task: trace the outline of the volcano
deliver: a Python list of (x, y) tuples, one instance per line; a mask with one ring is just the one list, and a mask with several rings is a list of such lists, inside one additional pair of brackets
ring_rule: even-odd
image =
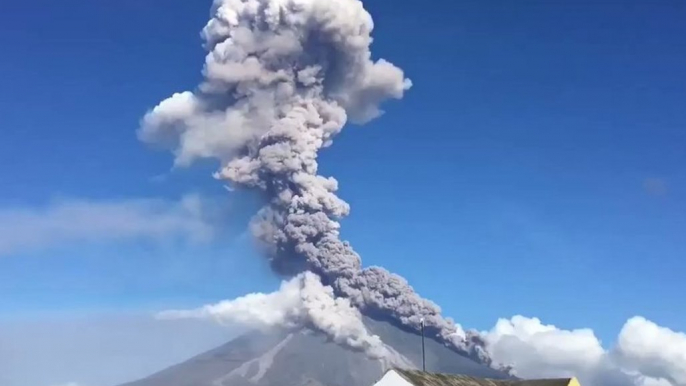
[[(221, 346), (144, 378), (120, 386), (368, 386), (379, 380), (389, 365), (379, 360), (373, 360), (361, 352), (348, 349), (331, 342), (326, 335), (306, 330), (278, 330), (267, 332), (252, 332), (241, 336)], [(498, 371), (458, 353), (431, 339), (425, 339), (426, 369), (430, 371), (499, 379), (511, 378), (508, 374)], [(364, 317), (364, 322), (370, 332), (379, 336), (383, 341), (408, 366), (421, 369), (421, 336), (386, 322)]]

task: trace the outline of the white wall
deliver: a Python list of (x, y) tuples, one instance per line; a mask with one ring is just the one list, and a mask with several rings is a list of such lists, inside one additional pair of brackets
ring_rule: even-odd
[(382, 379), (377, 382), (374, 386), (412, 386), (412, 384), (406, 380), (393, 370), (389, 370), (382, 378)]

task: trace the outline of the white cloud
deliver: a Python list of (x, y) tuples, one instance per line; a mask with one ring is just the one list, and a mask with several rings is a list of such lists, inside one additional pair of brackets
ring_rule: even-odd
[(490, 344), (489, 349), (496, 360), (505, 363), (516, 363), (517, 374), (524, 377), (556, 376), (576, 374), (593, 365), (604, 355), (604, 350), (600, 343), (591, 330), (575, 330), (571, 331), (561, 330), (554, 326), (542, 324), (539, 319), (516, 316), (509, 320), (500, 319), (495, 326), (486, 336)]
[(173, 237), (179, 237), (195, 242), (211, 238), (213, 229), (202, 199), (198, 196), (193, 195), (185, 197), (179, 201), (171, 201), (155, 199), (136, 199), (99, 201), (72, 199), (54, 201), (46, 206), (38, 207), (18, 207), (0, 208), (0, 256), (44, 249), (72, 242), (94, 242), (139, 239), (148, 239), (161, 241)]
[(653, 322), (641, 317), (633, 317), (625, 324), (619, 335), (617, 346), (615, 350), (618, 361), (627, 367), (640, 372), (650, 377), (667, 379), (678, 385), (686, 385), (686, 334), (673, 331), (667, 328), (659, 326)]
[(260, 328), (283, 327), (288, 328), (309, 327), (327, 334), (333, 341), (364, 352), (375, 359), (387, 356), (388, 352), (378, 336), (369, 333), (363, 323), (359, 311), (353, 307), (348, 299), (334, 296), (333, 289), (322, 284), (318, 276), (308, 271), (288, 281), (284, 281), (279, 290), (268, 294), (255, 293), (190, 310), (173, 310), (161, 312), (158, 317), (162, 319), (212, 319), (222, 324), (245, 326), (252, 328)]
[(299, 277), (288, 281), (283, 282), (279, 290), (271, 293), (252, 293), (230, 300), (225, 300), (215, 304), (206, 305), (196, 309), (188, 310), (171, 310), (160, 312), (157, 317), (162, 320), (175, 319), (210, 319), (224, 325), (236, 325), (249, 326), (260, 329), (266, 329), (278, 326), (291, 327), (297, 327), (302, 317), (303, 307), (301, 296), (301, 285)]
[(552, 325), (545, 325), (539, 319), (516, 316), (508, 320), (502, 318), (492, 330), (484, 333), (488, 348), (495, 361), (514, 365), (518, 376), (528, 378), (577, 376), (583, 386), (612, 386), (616, 385), (657, 386), (686, 386), (686, 335), (657, 325), (641, 317), (635, 317), (628, 320), (622, 329), (614, 347), (607, 350), (603, 347), (600, 341), (590, 329), (565, 330)]

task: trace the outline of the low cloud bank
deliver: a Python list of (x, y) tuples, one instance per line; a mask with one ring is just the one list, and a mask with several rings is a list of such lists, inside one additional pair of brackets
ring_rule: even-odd
[[(606, 349), (591, 328), (567, 330), (545, 324), (538, 319), (518, 315), (508, 319), (500, 319), (492, 329), (481, 332), (487, 351), (496, 363), (512, 365), (517, 376), (524, 378), (577, 377), (584, 386), (686, 386), (686, 334), (673, 331), (641, 317), (633, 317), (626, 322), (613, 345)], [(198, 319), (213, 320), (224, 325), (266, 329), (274, 327), (294, 328), (308, 326), (328, 334), (338, 343), (366, 351), (378, 356), (386, 350), (377, 336), (370, 335), (361, 321), (359, 311), (352, 307), (347, 299), (335, 297), (330, 287), (323, 286), (315, 274), (305, 273), (283, 283), (278, 291), (268, 294), (256, 293), (190, 310), (165, 311), (157, 315), (162, 319)]]
[(686, 386), (686, 334), (668, 329), (639, 316), (629, 319), (622, 328), (614, 345), (608, 349), (604, 348), (591, 329), (564, 330), (552, 325), (543, 324), (538, 318), (529, 318), (522, 316), (516, 316), (509, 319), (500, 319), (492, 330), (483, 333), (486, 339), (489, 352), (495, 361), (514, 365), (517, 376), (525, 378), (576, 376), (584, 386)]
[[(306, 323), (329, 334), (337, 334), (339, 343), (375, 347), (376, 337), (369, 335), (359, 319), (355, 309), (342, 299), (333, 298), (317, 278), (304, 275), (283, 283), (278, 291), (268, 294), (253, 294), (192, 310), (163, 312), (156, 318), (107, 317), (78, 321), (0, 324), (0, 384), (10, 386), (66, 386), (73, 379), (78, 385), (115, 384), (141, 377), (227, 341), (245, 326), (264, 328), (290, 325), (295, 327)], [(567, 330), (545, 324), (536, 318), (516, 316), (509, 319), (500, 319), (491, 330), (483, 332), (487, 348), (494, 360), (514, 365), (517, 376), (524, 378), (559, 377), (577, 376), (583, 386), (686, 386), (686, 334), (673, 331), (641, 317), (633, 317), (627, 321), (610, 347), (605, 349), (591, 329)], [(42, 372), (34, 372), (38, 366)]]

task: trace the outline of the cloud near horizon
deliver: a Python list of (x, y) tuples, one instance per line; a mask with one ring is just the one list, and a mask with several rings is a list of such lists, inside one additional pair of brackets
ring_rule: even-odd
[[(184, 360), (203, 351), (226, 342), (237, 330), (217, 316), (228, 316), (226, 307), (202, 308), (202, 313), (189, 318), (101, 318), (55, 323), (19, 323), (14, 325), (0, 324), (0, 371), (0, 382), (5, 375), (10, 386), (41, 385), (46, 386), (63, 385), (64, 381), (55, 383), (56, 379), (78, 379), (78, 386), (129, 381)], [(508, 319), (500, 319), (491, 330), (483, 332), (490, 352), (495, 360), (515, 364), (518, 377), (533, 378), (577, 376), (582, 386), (686, 386), (686, 334), (673, 331), (641, 317), (632, 317), (626, 322), (612, 346), (606, 349), (591, 329), (567, 330), (544, 324), (539, 318), (530, 318), (518, 315)], [(255, 303), (263, 308), (271, 304), (270, 300), (283, 299), (283, 295), (271, 295), (274, 299), (251, 295), (232, 301), (233, 305)], [(35, 363), (36, 359), (45, 367), (46, 373), (37, 375), (33, 366), (21, 367), (23, 363)], [(63, 361), (54, 362), (53, 358), (66, 352), (72, 353)], [(202, 319), (218, 321), (223, 323), (205, 323)], [(43, 382), (52, 375), (53, 382)]]
[(614, 345), (608, 349), (604, 348), (591, 329), (564, 330), (552, 325), (545, 325), (537, 318), (529, 318), (520, 315), (507, 319), (500, 319), (490, 331), (484, 332), (490, 353), (496, 361), (514, 365), (517, 375), (524, 378), (565, 377), (577, 376), (583, 386), (686, 386), (686, 334), (668, 329), (639, 316), (632, 317), (623, 326)]
[(149, 240), (160, 242), (174, 238), (179, 238), (191, 242), (201, 242), (211, 240), (214, 234), (213, 219), (206, 207), (206, 198), (196, 195), (186, 195), (177, 201), (158, 199), (132, 199), (110, 200), (68, 199), (54, 200), (48, 204), (40, 207), (0, 207), (0, 257), (27, 252), (33, 252), (74, 242), (99, 242)]

